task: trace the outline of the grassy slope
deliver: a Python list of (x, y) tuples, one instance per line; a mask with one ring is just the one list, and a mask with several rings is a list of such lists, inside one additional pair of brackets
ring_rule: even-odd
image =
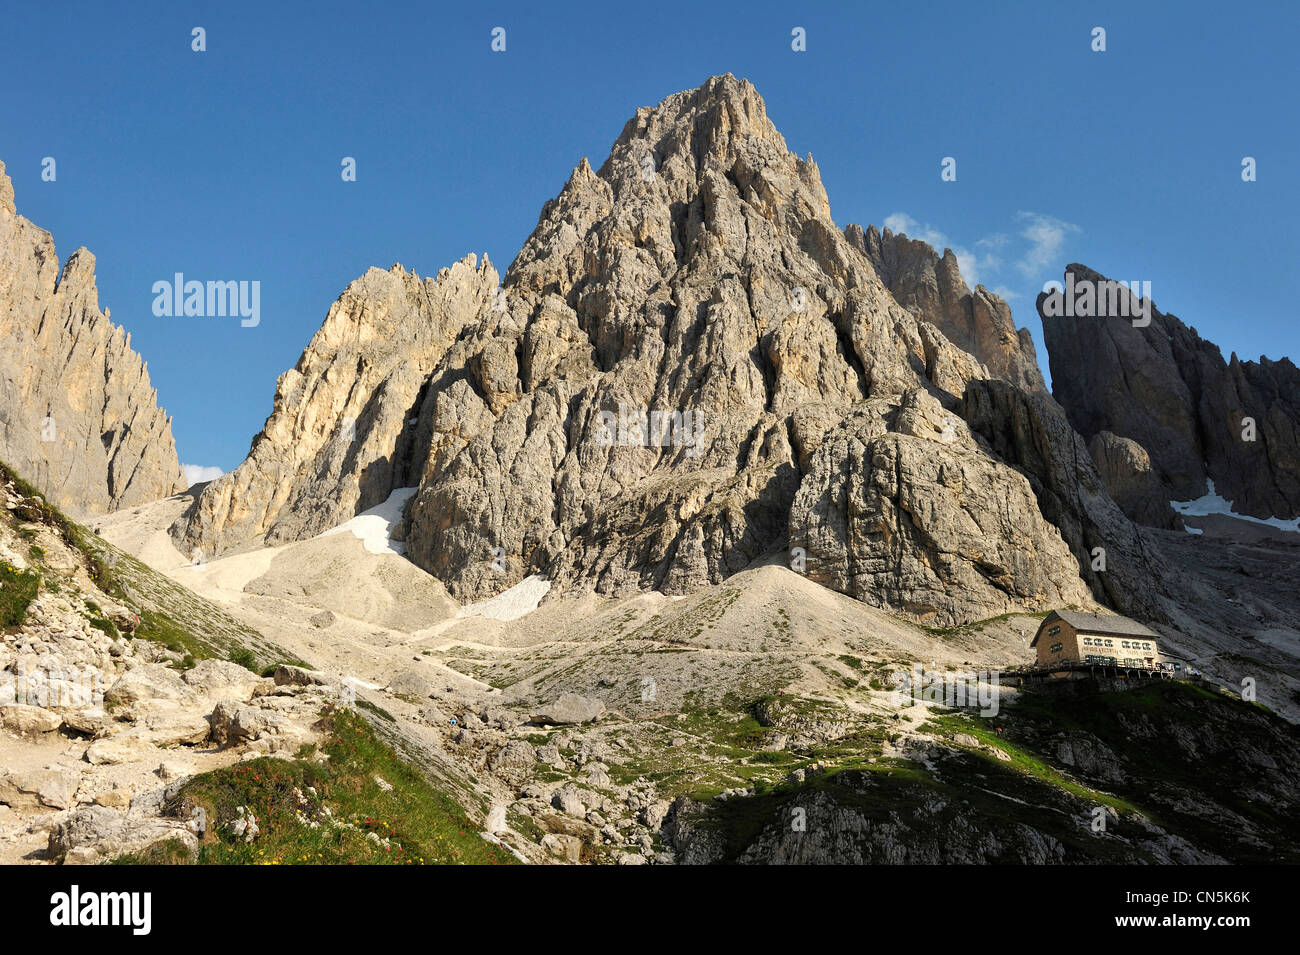
[[(514, 855), (481, 839), (459, 803), (413, 767), (420, 754), (396, 752), (404, 741), (388, 727), (393, 717), (371, 704), (357, 701), (366, 712), (339, 711), (326, 716), (329, 735), (323, 749), (331, 758), (322, 764), (305, 752), (296, 760), (261, 758), (191, 779), (170, 809), (188, 818), (192, 807), (201, 806), (214, 823), (202, 845), (199, 862), (213, 864), (276, 863), (364, 863), (369, 864), (514, 863)], [(0, 481), (10, 480), (35, 504), (19, 519), (47, 524), (84, 557), (91, 579), (102, 592), (134, 609), (142, 619), (134, 637), (156, 641), (186, 655), (188, 662), (206, 658), (231, 659), (257, 671), (275, 662), (299, 662), (215, 605), (97, 537), (50, 505), (35, 489), (0, 462)], [(0, 608), (7, 626), (18, 626), (38, 586), (59, 587), (55, 572), (21, 572), (0, 566)], [(240, 805), (253, 809), (262, 831), (253, 844), (235, 840), (227, 827)], [(121, 864), (187, 862), (182, 846), (162, 842), (141, 854), (120, 859)], [(328, 824), (325, 805), (343, 826), (301, 824), (296, 813)], [(301, 807), (293, 793), (295, 787), (309, 797)], [(374, 779), (377, 775), (393, 787), (387, 791)], [(372, 831), (385, 842), (367, 838)], [(465, 786), (446, 786), (459, 793)]]
[[(932, 719), (923, 730), (949, 744), (931, 769), (911, 760), (884, 756), (883, 742), (894, 735), (889, 724), (866, 724), (846, 737), (814, 747), (780, 753), (761, 752), (764, 731), (752, 717), (754, 705), (734, 713), (706, 712), (673, 728), (688, 731), (711, 721), (717, 729), (710, 749), (749, 763), (713, 769), (711, 759), (649, 773), (684, 794), (708, 801), (725, 785), (751, 784), (755, 796), (711, 804), (702, 824), (723, 836), (727, 859), (734, 860), (758, 837), (817, 792), (875, 824), (902, 823), (921, 833), (970, 826), (984, 832), (1004, 834), (1027, 826), (1060, 842), (1069, 862), (1155, 862), (1142, 843), (1146, 835), (1131, 823), (1136, 813), (1196, 845), (1236, 862), (1300, 861), (1300, 826), (1287, 776), (1260, 774), (1259, 753), (1292, 760), (1297, 748), (1297, 729), (1267, 710), (1187, 684), (1162, 682), (1125, 692), (1028, 693), (992, 721), (956, 711)], [(1123, 783), (1092, 779), (1059, 761), (1055, 743), (1065, 735), (1090, 738), (1116, 752)], [(1096, 838), (1084, 823), (1096, 806), (1107, 806), (1119, 815), (1116, 831), (1135, 838)], [(828, 765), (802, 783), (770, 780), (815, 760)], [(1196, 758), (1172, 742), (1172, 735), (1194, 728)]]
[[(90, 578), (103, 593), (133, 608), (141, 618), (134, 636), (162, 644), (196, 660), (212, 657), (237, 661), (257, 671), (276, 662), (294, 662), (286, 652), (214, 604), (149, 567), (82, 527), (45, 500), (44, 496), (5, 465), (0, 462), (0, 481), (12, 480), (21, 493), (37, 502), (36, 512), (23, 512), (21, 519), (43, 523), (55, 530), (69, 546), (83, 554)], [(4, 572), (4, 608), (18, 601), (21, 595), (18, 585), (11, 586), (8, 573)]]
[(1123, 780), (1107, 785), (1118, 796), (1131, 802), (1161, 826), (1237, 862), (1300, 862), (1300, 819), (1294, 773), (1300, 758), (1300, 730), (1264, 707), (1184, 682), (1154, 681), (1133, 691), (1102, 693), (1086, 687), (1079, 692), (1064, 694), (1029, 693), (1008, 712), (1007, 733), (1045, 759), (1053, 758), (1049, 740), (1070, 734), (1087, 734), (1116, 753)]
[[(199, 864), (510, 864), (517, 861), (509, 852), (482, 839), (460, 806), (430, 783), (378, 737), (368, 722), (354, 711), (336, 710), (323, 716), (327, 737), (322, 749), (329, 759), (320, 763), (308, 750), (292, 761), (264, 757), (192, 778), (164, 808), (171, 816), (206, 819), (198, 860)], [(160, 845), (141, 855), (119, 858), (119, 864), (155, 864), (183, 859), (174, 846)], [(260, 830), (255, 840), (246, 841), (233, 830), (230, 823), (251, 811)]]

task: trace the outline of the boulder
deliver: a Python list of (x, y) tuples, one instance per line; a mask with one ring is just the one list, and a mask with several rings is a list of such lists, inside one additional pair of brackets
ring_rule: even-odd
[(551, 703), (542, 707), (532, 715), (532, 722), (537, 724), (566, 725), (580, 724), (599, 720), (605, 713), (605, 704), (598, 699), (566, 692)]
[(205, 659), (183, 674), (182, 680), (197, 693), (208, 698), (236, 699), (247, 702), (267, 680), (235, 663), (212, 659)]
[(288, 664), (279, 664), (273, 672), (273, 680), (276, 686), (312, 686), (331, 685), (334, 681), (328, 674)]
[(12, 703), (0, 706), (0, 727), (13, 733), (25, 736), (36, 736), (56, 730), (64, 723), (64, 717), (43, 707)]
[(130, 705), (122, 716), (155, 746), (165, 747), (180, 744), (200, 744), (208, 737), (210, 729), (208, 720), (200, 709), (170, 700), (140, 700)]
[(430, 697), (433, 691), (433, 685), (421, 674), (412, 670), (407, 670), (399, 673), (392, 678), (385, 689), (389, 694), (412, 701), (421, 701)]
[(587, 810), (587, 803), (583, 800), (591, 796), (572, 783), (568, 783), (555, 791), (551, 798), (551, 803), (553, 807), (570, 816), (580, 819), (586, 818)]
[(96, 864), (130, 853), (139, 853), (157, 843), (172, 840), (178, 842), (192, 859), (197, 857), (198, 843), (196, 836), (181, 821), (153, 816), (142, 813), (130, 813), (103, 806), (91, 806), (79, 810), (53, 828), (49, 836), (47, 852), (51, 858), (69, 864)]
[(0, 802), (16, 809), (27, 809), (39, 807), (55, 809), (66, 809), (74, 805), (79, 781), (78, 774), (64, 770), (47, 769), (4, 773), (0, 778)]
[(131, 794), (129, 790), (121, 789), (110, 789), (97, 793), (92, 802), (96, 805), (117, 809), (128, 809), (131, 799)]
[(133, 729), (93, 741), (85, 750), (84, 759), (95, 765), (115, 765), (146, 760), (156, 755), (158, 751), (146, 731), (141, 729)]
[(540, 844), (543, 849), (569, 863), (576, 864), (581, 862), (582, 848), (584, 844), (582, 839), (576, 836), (560, 833), (548, 833), (542, 837)]
[(527, 770), (532, 768), (537, 760), (536, 751), (530, 743), (522, 740), (513, 740), (500, 749), (489, 761), (489, 768), (495, 771), (515, 769), (520, 770)]
[(196, 694), (184, 681), (178, 672), (164, 665), (153, 663), (134, 663), (105, 693), (105, 701), (114, 704), (128, 704), (140, 700), (161, 699), (179, 701), (192, 701)]
[(311, 734), (308, 728), (286, 714), (267, 708), (228, 701), (218, 704), (209, 718), (211, 729), (211, 740), (219, 745), (232, 746), (257, 742), (265, 743), (259, 749), (269, 752), (292, 750), (307, 740)]

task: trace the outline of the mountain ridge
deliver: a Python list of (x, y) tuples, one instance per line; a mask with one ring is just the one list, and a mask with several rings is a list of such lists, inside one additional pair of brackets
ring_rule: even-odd
[[(1196, 330), (1150, 303), (1150, 325), (1139, 325), (1125, 319), (1043, 314), (1047, 297), (1040, 295), (1037, 302), (1052, 370), (1053, 393), (1108, 474), (1111, 491), (1134, 519), (1159, 526), (1180, 526), (1167, 502), (1193, 500), (1207, 493), (1209, 481), (1244, 514), (1259, 518), (1300, 516), (1300, 369), (1287, 358), (1241, 361), (1234, 351), (1226, 362), (1218, 345), (1201, 337)], [(1072, 262), (1064, 271), (1078, 282), (1099, 283), (1110, 281), (1086, 266)]]
[[(899, 440), (915, 458), (952, 453), (939, 440), (969, 381), (994, 375), (981, 358), (953, 344), (947, 331), (985, 354), (1015, 382), (1041, 389), (1028, 333), (1015, 330), (1006, 306), (984, 289), (968, 290), (951, 260), (895, 238), (835, 226), (815, 162), (791, 155), (753, 86), (728, 74), (635, 112), (597, 172), (582, 158), (508, 268), (498, 293), (481, 281), (446, 318), (457, 334), (421, 387), (393, 388), (408, 426), (409, 441), (366, 431), (351, 441), (336, 408), (351, 383), (326, 387), (323, 373), (303, 384), (334, 411), (322, 416), (302, 401), (299, 429), (281, 433), (285, 411), (275, 411), (253, 447), (270, 441), (298, 470), (286, 480), (253, 459), (212, 484), (174, 531), (185, 544), (213, 554), (274, 527), (274, 540), (295, 539), (315, 528), (305, 502), (336, 496), (360, 509), (380, 503), (396, 486), (389, 471), (362, 494), (332, 469), (338, 452), (298, 454), (337, 441), (379, 458), (410, 460), (403, 479), (419, 484), (400, 533), (411, 559), (443, 580), (458, 598), (483, 598), (540, 572), (564, 587), (587, 587), (609, 594), (651, 589), (678, 594), (735, 572), (786, 544), (796, 493), (822, 441), (860, 401), (875, 402), (873, 429), (889, 433), (899, 415), (936, 421)], [(864, 560), (916, 577), (890, 599), (946, 623), (1049, 602), (1091, 600), (1057, 531), (1041, 518), (1025, 480), (997, 459), (981, 465), (1007, 483), (1016, 511), (1003, 530), (1021, 529), (1033, 552), (1052, 555), (1042, 568), (954, 555), (979, 519), (960, 492), (943, 492), (942, 521), (921, 533), (932, 556), (914, 564), (905, 552), (859, 527), (800, 513), (812, 567)], [(686, 447), (675, 433), (625, 444), (627, 429), (608, 429), (609, 415), (630, 409), (676, 422), (689, 413), (709, 419), (699, 443)], [(884, 286), (875, 266), (902, 257), (913, 264), (893, 277), (907, 308)], [(938, 606), (922, 592), (942, 592), (962, 578), (975, 593)], [(356, 295), (355, 282), (333, 308), (385, 309)], [(388, 381), (368, 392), (382, 406)], [(249, 525), (241, 511), (265, 512)], [(853, 577), (849, 566), (825, 579)], [(967, 452), (987, 456), (970, 437)]]
[(60, 268), (52, 236), (17, 213), (12, 183), (0, 162), (0, 333), (10, 345), (0, 356), (0, 426), (6, 462), (30, 479), (59, 506), (77, 512), (101, 513), (163, 497), (184, 489), (169, 416), (157, 405), (157, 391), (150, 383), (146, 362), (130, 347), (130, 335), (99, 308), (94, 255), (82, 246), (69, 255)]

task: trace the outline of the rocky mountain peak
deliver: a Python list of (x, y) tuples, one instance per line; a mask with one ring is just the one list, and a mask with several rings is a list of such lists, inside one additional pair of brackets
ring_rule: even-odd
[[(967, 289), (954, 258), (892, 234), (835, 227), (816, 165), (789, 152), (752, 84), (724, 75), (634, 114), (597, 171), (580, 160), (496, 288), (495, 274), (467, 259), (432, 281), (372, 269), (345, 292), (294, 370), (281, 378), (274, 411), (244, 466), (210, 485), (174, 531), (182, 540), (218, 550), (259, 535), (276, 542), (309, 536), (414, 485), (398, 531), (410, 559), (440, 579), (460, 599), (486, 598), (539, 573), (559, 592), (583, 588), (614, 595), (652, 589), (678, 594), (725, 579), (766, 555), (791, 549), (810, 578), (872, 604), (943, 625), (1018, 608), (1091, 602), (1078, 558), (1077, 501), (1061, 499), (1057, 525), (1040, 511), (1035, 495), (1066, 472), (1054, 465), (1030, 480), (961, 422), (970, 383), (995, 376), (1042, 392), (1030, 342), (1016, 331), (1004, 302), (982, 288)], [(374, 335), (353, 336), (352, 324), (364, 320)]]
[(903, 306), (932, 320), (955, 345), (979, 357), (993, 375), (1033, 391), (1047, 391), (1038, 365), (1032, 336), (1028, 329), (1016, 329), (1008, 303), (979, 284), (971, 291), (962, 275), (956, 255), (948, 248), (941, 255), (928, 244), (885, 228), (882, 233), (873, 225), (864, 230), (852, 224), (844, 230), (849, 241), (866, 254), (884, 284)]
[(751, 83), (727, 74), (711, 77), (701, 87), (669, 96), (656, 107), (640, 107), (628, 122), (613, 145), (611, 160), (626, 150), (652, 145), (660, 159), (667, 160), (672, 154), (686, 154), (697, 168), (713, 164), (727, 169), (757, 142), (771, 146), (776, 153), (788, 152), (785, 140), (767, 116), (765, 103)]
[[(586, 245), (607, 249), (606, 260), (625, 247), (642, 248), (644, 261), (665, 277), (689, 265), (693, 257), (723, 254), (738, 263), (745, 250), (746, 218), (767, 230), (797, 236), (807, 231), (809, 222), (816, 219), (821, 230), (834, 229), (828, 200), (815, 164), (792, 155), (768, 116), (762, 99), (750, 83), (728, 75), (710, 78), (701, 88), (670, 96), (655, 107), (641, 107), (625, 126), (597, 173), (582, 159), (559, 196), (544, 206), (538, 226), (508, 271), (504, 285), (534, 292), (548, 291), (538, 272), (554, 280), (554, 266), (583, 238)], [(586, 263), (573, 261), (563, 268), (562, 287), (577, 284)], [(719, 225), (730, 216), (733, 207), (745, 215), (729, 223), (741, 231), (729, 233)]]
[(312, 536), (386, 500), (394, 489), (417, 484), (432, 441), (433, 420), (420, 417), (429, 377), (448, 351), (456, 348), (462, 362), (469, 344), (458, 340), (466, 330), (493, 326), (491, 308), (500, 277), (486, 255), (480, 261), (472, 253), (434, 277), (423, 277), (396, 264), (387, 270), (372, 268), (348, 286), (333, 305), (294, 368), (279, 376), (272, 412), (243, 464), (207, 487), (182, 523), (189, 544), (211, 555), (232, 543), (260, 536), (271, 542), (293, 541)]
[(167, 496), (184, 488), (169, 419), (159, 405), (144, 362), (130, 347), (129, 336), (100, 309), (94, 255), (83, 247), (71, 253), (60, 269), (51, 235), (16, 213), (11, 183), (0, 162), (0, 336), (7, 344), (0, 356), (0, 457), (61, 507), (76, 513), (101, 513)]

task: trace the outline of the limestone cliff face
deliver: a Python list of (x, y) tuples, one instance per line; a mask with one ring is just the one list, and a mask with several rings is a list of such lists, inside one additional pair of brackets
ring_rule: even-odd
[(12, 184), (0, 162), (0, 342), (0, 457), (62, 508), (74, 513), (101, 513), (170, 495), (184, 488), (169, 418), (159, 406), (144, 361), (131, 349), (128, 335), (99, 309), (92, 253), (81, 247), (60, 267), (51, 235), (16, 213)]
[[(999, 612), (1016, 602), (1042, 605), (1091, 599), (1058, 532), (1040, 518), (1025, 479), (988, 455), (968, 463), (971, 486), (989, 495), (1006, 489), (1000, 511), (1018, 541), (979, 542), (971, 498), (927, 480), (933, 464), (960, 456), (908, 431), (907, 415), (881, 414), (874, 434), (919, 468), (877, 502), (911, 529), (893, 541), (807, 505), (864, 446), (837, 437), (853, 407), (869, 399), (884, 407), (912, 400), (936, 416), (974, 380), (991, 375), (978, 356), (956, 348), (922, 308), (903, 309), (882, 282), (868, 255), (835, 226), (815, 163), (790, 154), (752, 85), (724, 76), (637, 113), (598, 172), (580, 164), (509, 270), (503, 283), (512, 319), (493, 336), (501, 361), (485, 360), (513, 389), (480, 382), (467, 402), (493, 391), (519, 395), (444, 468), (431, 468), (411, 506), (407, 552), (464, 596), (480, 597), (538, 571), (565, 587), (588, 586), (610, 594), (654, 587), (674, 594), (723, 579), (777, 546), (804, 547), (810, 573), (856, 597), (944, 623)], [(610, 434), (609, 420), (627, 409), (696, 416), (686, 441), (651, 447)], [(971, 545), (975, 554), (931, 561)], [(906, 512), (933, 518), (918, 529)], [(431, 401), (447, 392), (435, 378)]]
[[(1141, 455), (1110, 456), (1114, 465), (1127, 457), (1138, 471), (1121, 470), (1107, 479), (1114, 493), (1135, 519), (1166, 525), (1172, 520), (1159, 501), (1196, 499), (1207, 491), (1207, 478), (1243, 514), (1292, 518), (1300, 515), (1300, 370), (1288, 359), (1241, 362), (1234, 353), (1226, 363), (1218, 347), (1178, 320), (1152, 306), (1149, 326), (1137, 327), (1127, 318), (1043, 317), (1045, 341), (1050, 357), (1054, 393), (1075, 429), (1089, 442), (1105, 432), (1135, 442), (1148, 457), (1154, 479), (1141, 476)], [(1082, 265), (1072, 264), (1065, 270), (1078, 281), (1105, 282), (1104, 277)], [(1254, 420), (1254, 441), (1244, 438), (1246, 417)], [(1045, 299), (1039, 296), (1040, 316)]]
[(211, 554), (243, 541), (261, 537), (271, 544), (308, 538), (384, 501), (395, 488), (417, 484), (430, 436), (416, 418), (429, 374), (465, 328), (483, 319), (499, 279), (489, 261), (469, 257), (431, 278), (422, 278), (396, 264), (388, 272), (373, 268), (343, 291), (295, 367), (279, 377), (272, 413), (242, 464), (208, 485), (175, 530), (187, 545)]
[(952, 343), (980, 358), (994, 376), (1031, 391), (1047, 391), (1038, 364), (1030, 330), (1016, 328), (1007, 302), (981, 285), (970, 291), (960, 273), (956, 256), (946, 248), (941, 256), (928, 244), (885, 229), (882, 235), (872, 225), (865, 231), (852, 224), (844, 230), (852, 243), (867, 254), (882, 280), (899, 303), (934, 322)]
[(902, 611), (920, 619), (948, 624), (993, 616), (1024, 606), (1088, 605), (1093, 599), (1065, 540), (1040, 511), (1032, 481), (990, 454), (966, 421), (946, 410), (925, 391), (913, 390), (898, 398), (874, 398), (860, 405), (827, 435), (795, 498), (790, 520), (790, 543), (808, 551), (810, 578), (872, 604)]
[[(432, 282), (375, 270), (345, 294), (295, 370), (281, 379), (274, 412), (244, 466), (209, 487), (175, 533), (218, 550), (261, 535), (278, 541), (311, 534), (381, 500), (394, 486), (417, 485), (401, 528), (409, 556), (463, 599), (484, 598), (539, 572), (558, 587), (614, 594), (653, 588), (676, 594), (723, 579), (773, 550), (799, 547), (817, 579), (871, 603), (939, 623), (1092, 599), (1069, 545), (1039, 511), (1029, 479), (980, 444), (960, 419), (961, 399), (971, 382), (1000, 377), (1041, 391), (1031, 350), (990, 296), (944, 270), (943, 299), (923, 296), (917, 282), (892, 276), (909, 305), (900, 304), (878, 271), (890, 258), (870, 251), (861, 231), (836, 227), (814, 162), (791, 155), (751, 84), (725, 75), (636, 112), (599, 171), (581, 160), (496, 288), (496, 273), (467, 261)], [(341, 421), (357, 417), (355, 442), (339, 438)]]

